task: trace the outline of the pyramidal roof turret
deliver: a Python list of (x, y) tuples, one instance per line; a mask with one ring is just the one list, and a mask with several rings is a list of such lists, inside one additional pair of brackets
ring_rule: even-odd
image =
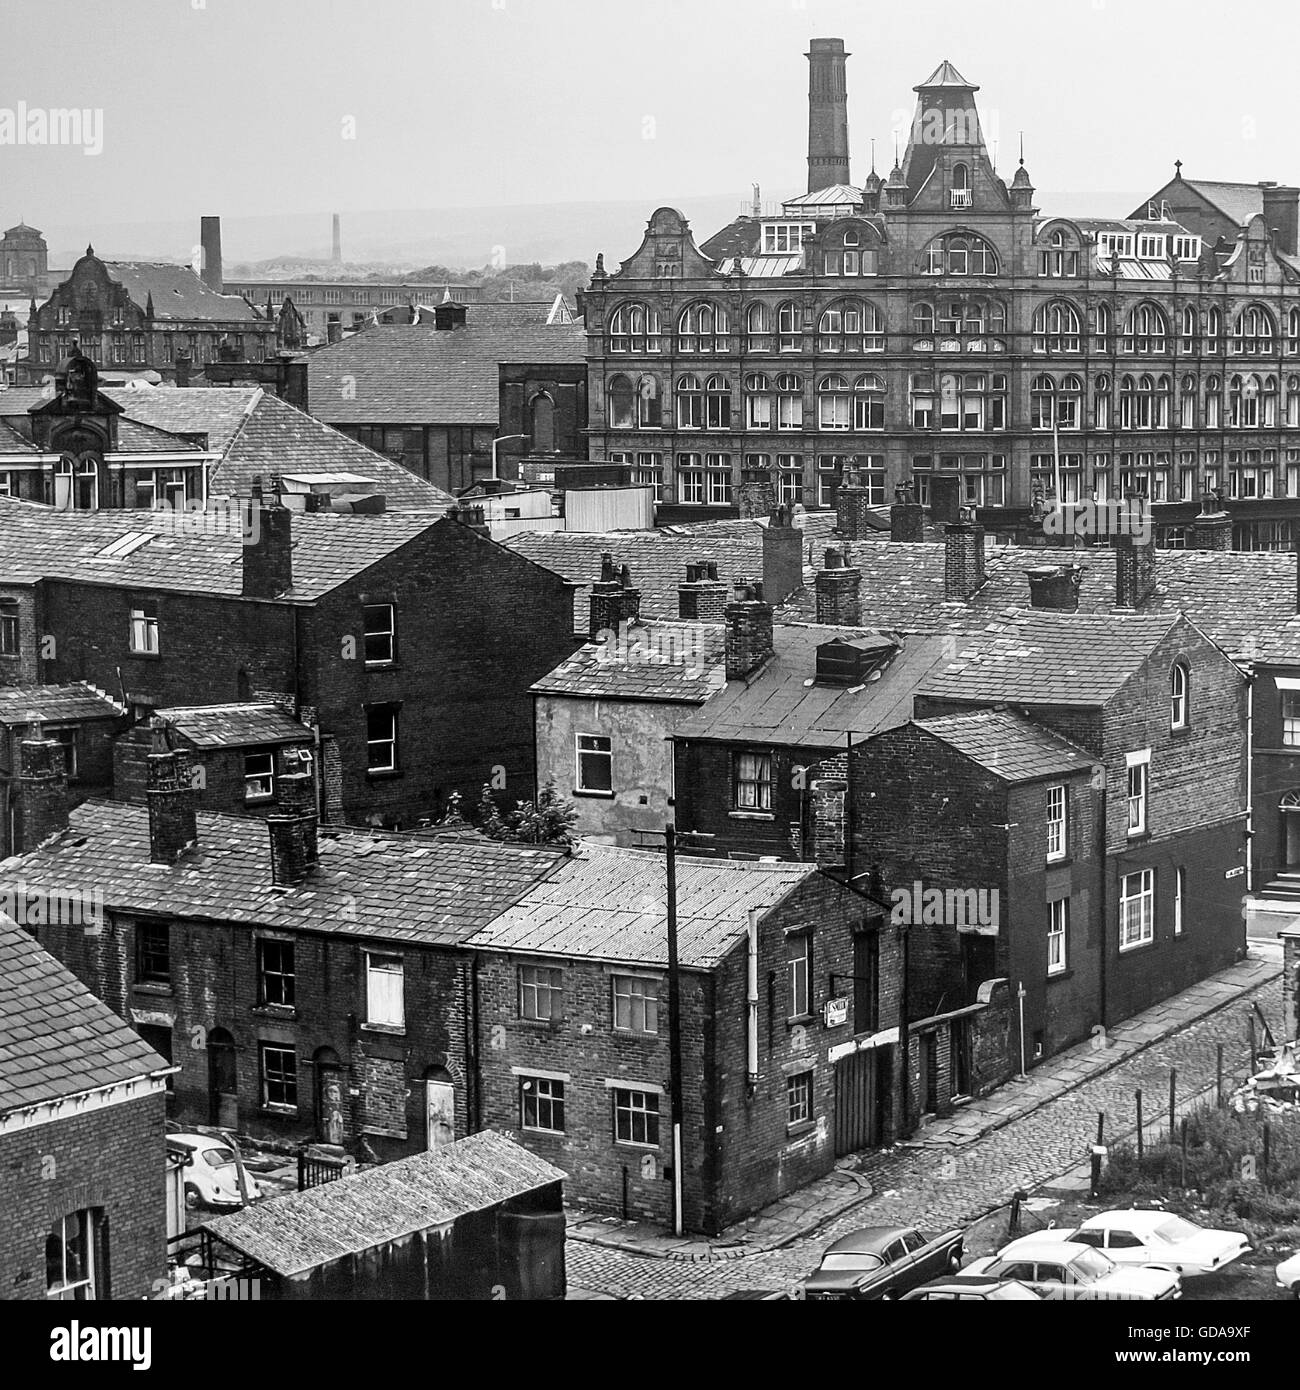
[(959, 161), (966, 166), (971, 182), (994, 188), (998, 185), (984, 140), (975, 99), (978, 86), (967, 81), (951, 62), (945, 59), (924, 82), (917, 86), (918, 101), (902, 165), (911, 198), (915, 198), (940, 162), (947, 166)]
[(927, 80), (913, 89), (918, 93), (941, 88), (954, 88), (972, 92), (980, 90), (978, 86), (971, 84), (962, 76), (951, 62), (945, 59), (935, 70)]

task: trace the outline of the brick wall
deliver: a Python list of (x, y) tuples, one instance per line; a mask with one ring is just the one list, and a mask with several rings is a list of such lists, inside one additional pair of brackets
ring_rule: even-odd
[(673, 741), (675, 802), (679, 827), (714, 836), (713, 847), (719, 855), (741, 854), (799, 860), (805, 788), (813, 779), (812, 769), (826, 754), (826, 750), (768, 748), (772, 758), (772, 810), (766, 813), (735, 810), (734, 755), (749, 750), (749, 745), (677, 740)]
[(0, 684), (11, 685), (42, 681), (42, 639), (44, 635), (41, 608), (35, 587), (16, 585), (0, 585), (0, 599), (17, 601), (19, 649), (16, 655), (0, 654)]
[(86, 1208), (100, 1208), (107, 1215), (108, 1289), (98, 1288), (97, 1297), (124, 1300), (145, 1298), (166, 1269), (164, 1098), (153, 1095), (0, 1136), (0, 1180), (4, 1195), (0, 1237), (0, 1300), (44, 1300), (46, 1295), (45, 1241), (55, 1219)]

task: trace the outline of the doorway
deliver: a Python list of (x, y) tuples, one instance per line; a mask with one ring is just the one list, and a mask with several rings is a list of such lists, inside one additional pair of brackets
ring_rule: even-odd
[(223, 1028), (212, 1029), (208, 1038), (209, 1124), (221, 1128), (236, 1129), (238, 1122), (238, 1094), (236, 1049), (232, 1035)]
[(326, 1047), (317, 1050), (313, 1057), (315, 1090), (316, 1133), (319, 1142), (335, 1146), (342, 1145), (344, 1134), (343, 1080), (340, 1058), (333, 1049)]
[(447, 1146), (455, 1141), (455, 1083), (449, 1071), (443, 1066), (427, 1070), (425, 1078), (426, 1120), (426, 1147), (431, 1150)]

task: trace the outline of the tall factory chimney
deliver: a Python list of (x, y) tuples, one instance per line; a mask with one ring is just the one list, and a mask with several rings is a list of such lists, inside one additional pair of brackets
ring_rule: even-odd
[(221, 223), (219, 216), (202, 216), (201, 221), (201, 240), (202, 259), (201, 278), (206, 285), (216, 293), (224, 293), (224, 284), (222, 260)]
[(341, 226), (340, 215), (336, 213), (333, 216), (332, 261), (336, 266), (342, 263), (341, 237)]
[(847, 110), (846, 64), (848, 57), (843, 40), (838, 38), (817, 39), (813, 38), (807, 56), (810, 62), (808, 189), (810, 193), (835, 185), (850, 183), (849, 140)]

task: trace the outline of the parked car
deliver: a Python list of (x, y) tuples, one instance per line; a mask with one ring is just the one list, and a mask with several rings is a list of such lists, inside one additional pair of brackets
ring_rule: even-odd
[(1296, 1298), (1300, 1300), (1300, 1252), (1278, 1265), (1276, 1272), (1276, 1279), (1279, 1287), (1290, 1291)]
[(1006, 1280), (984, 1275), (969, 1275), (964, 1273), (932, 1280), (910, 1291), (903, 1296), (903, 1301), (1040, 1301), (1043, 1295), (1018, 1280)]
[[(239, 1182), (236, 1153), (228, 1142), (198, 1133), (175, 1133), (165, 1136), (168, 1148), (185, 1159), (186, 1165), (183, 1170), (185, 1205), (191, 1209), (200, 1206), (222, 1209), (240, 1208), (245, 1205)], [(249, 1177), (249, 1199), (254, 1199), (262, 1194), (255, 1180)]]
[(1251, 1249), (1248, 1237), (1242, 1233), (1202, 1227), (1191, 1221), (1163, 1210), (1134, 1210), (1101, 1213), (1085, 1221), (1077, 1229), (1056, 1232), (1062, 1239), (1103, 1250), (1116, 1264), (1166, 1267), (1181, 1275), (1204, 1275), (1221, 1269)]
[(964, 1272), (1023, 1282), (1046, 1298), (1057, 1301), (1143, 1300), (1162, 1301), (1181, 1298), (1181, 1278), (1169, 1269), (1118, 1265), (1100, 1250), (1065, 1240), (1055, 1230), (1018, 1238), (996, 1255), (976, 1260)]
[(955, 1229), (935, 1238), (908, 1227), (870, 1227), (856, 1231), (832, 1244), (824, 1253), (820, 1264), (803, 1285), (806, 1299), (815, 1301), (897, 1299), (909, 1290), (941, 1274), (951, 1274), (960, 1269), (964, 1247), (964, 1232)]

